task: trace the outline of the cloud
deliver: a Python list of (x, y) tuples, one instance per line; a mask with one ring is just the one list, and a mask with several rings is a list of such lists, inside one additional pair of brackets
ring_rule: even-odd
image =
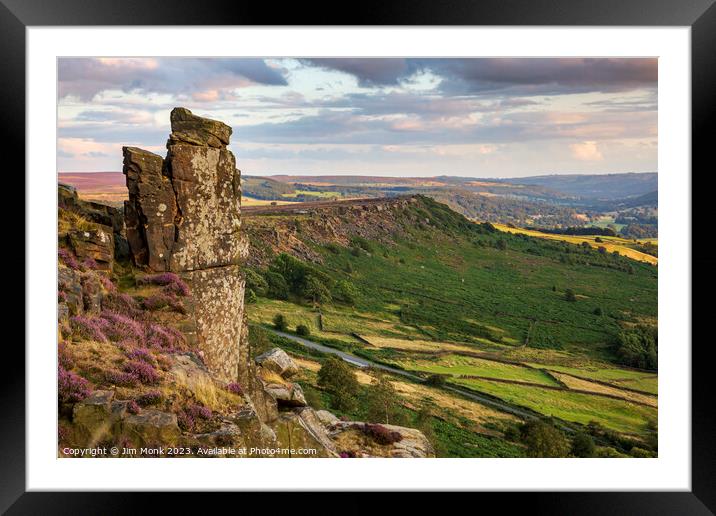
[(576, 159), (582, 161), (602, 161), (604, 158), (598, 147), (597, 141), (586, 141), (584, 142), (570, 145), (572, 156)]
[[(181, 104), (201, 116), (227, 121), (234, 128), (232, 147), (247, 174), (254, 165), (265, 171), (279, 162), (286, 171), (295, 163), (295, 171), (316, 169), (404, 171), (412, 168), (450, 174), (476, 175), (484, 172), (469, 168), (489, 164), (492, 171), (551, 172), (544, 164), (554, 162), (554, 171), (609, 169), (653, 169), (656, 162), (657, 109), (656, 59), (315, 59), (287, 60), (188, 58), (96, 59), (60, 59), (60, 78), (58, 162), (64, 170), (109, 170), (121, 168), (121, 145), (136, 145), (162, 154), (169, 130), (169, 109)], [(635, 142), (646, 142), (644, 148), (631, 145)]]
[(521, 94), (541, 95), (574, 92), (605, 91), (623, 91), (640, 88), (656, 88), (658, 67), (658, 61), (654, 58), (484, 58), (436, 59), (386, 59), (365, 58), (361, 59), (313, 59), (301, 60), (306, 64), (353, 74), (361, 85), (397, 85), (422, 72), (430, 72), (442, 79), (439, 87), (443, 91), (469, 93), (491, 92), (500, 91)]
[(371, 59), (363, 58), (322, 58), (318, 59), (300, 59), (299, 61), (308, 66), (316, 66), (327, 69), (337, 70), (354, 76), (362, 86), (398, 84), (399, 80), (406, 78), (413, 74), (415, 70), (411, 64), (411, 60), (399, 58), (375, 58)]
[(58, 65), (59, 93), (60, 98), (72, 95), (84, 100), (89, 100), (102, 91), (117, 90), (125, 92), (164, 93), (189, 96), (199, 100), (206, 98), (219, 98), (222, 92), (254, 84), (273, 85), (287, 85), (283, 70), (267, 65), (263, 59), (247, 58), (60, 58)]

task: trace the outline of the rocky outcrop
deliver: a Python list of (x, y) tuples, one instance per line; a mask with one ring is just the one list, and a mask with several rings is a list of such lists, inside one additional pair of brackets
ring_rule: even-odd
[[(404, 458), (422, 458), (435, 457), (435, 452), (429, 441), (422, 432), (416, 429), (392, 425), (367, 425), (361, 422), (354, 422), (338, 421), (328, 425), (328, 434), (340, 451), (354, 457), (381, 457)], [(380, 428), (396, 436), (387, 443), (382, 443), (364, 429), (371, 426)]]
[(69, 246), (81, 262), (89, 260), (93, 261), (96, 269), (109, 272), (112, 268), (114, 261), (114, 241), (112, 229), (108, 226), (102, 226), (98, 225), (97, 228), (85, 230), (71, 231), (67, 236)]
[(177, 422), (177, 418), (175, 414), (152, 409), (143, 409), (140, 413), (127, 416), (122, 420), (121, 429), (121, 434), (128, 438), (133, 445), (140, 446), (154, 445), (158, 444), (167, 445), (178, 444), (181, 434)]
[(292, 382), (288, 379), (299, 371), (296, 363), (281, 348), (273, 348), (255, 359), (257, 366), (257, 375), (263, 387), (263, 391), (273, 398), (278, 407), (305, 407), (307, 403), (301, 386), (297, 383)]
[(255, 358), (255, 362), (265, 368), (278, 374), (284, 378), (288, 378), (296, 374), (299, 370), (298, 366), (290, 356), (286, 352), (279, 348), (274, 348)]
[(336, 445), (330, 438), (326, 429), (315, 415), (315, 411), (307, 406), (282, 414), (275, 426), (278, 445), (283, 448), (295, 450), (301, 449), (306, 450), (315, 450), (315, 454), (291, 455), (291, 457), (301, 458), (334, 457), (338, 456)]
[[(119, 258), (126, 258), (128, 254), (128, 247), (125, 228), (123, 211), (114, 207), (96, 202), (81, 200), (75, 188), (69, 185), (58, 183), (58, 204), (60, 208), (71, 211), (80, 215), (88, 221), (92, 222), (104, 233), (109, 235), (110, 243), (100, 237), (99, 248), (100, 255), (96, 259), (92, 254), (95, 250), (79, 251), (70, 243), (79, 258), (89, 255), (96, 260), (99, 265), (112, 263), (106, 259)], [(82, 241), (88, 238), (91, 243), (94, 237), (84, 235), (84, 231), (77, 231), (75, 235), (75, 245), (82, 246)], [(104, 265), (104, 270), (108, 270), (108, 266)], [(111, 250), (106, 247), (112, 245)]]
[(165, 159), (147, 151), (132, 147), (124, 147), (124, 170), (130, 197), (125, 204), (125, 216), (131, 257), (135, 264), (156, 272), (176, 272), (189, 286), (193, 297), (186, 303), (193, 327), (187, 329), (188, 336), (197, 346), (210, 370), (225, 380), (234, 381), (239, 378), (241, 369), (246, 367), (247, 346), (244, 327), (244, 284), (240, 264), (247, 252), (247, 243), (240, 233), (240, 177), (233, 154), (227, 148), (232, 128), (220, 122), (199, 117), (182, 108), (175, 108), (171, 114), (172, 131), (167, 144), (168, 152)]

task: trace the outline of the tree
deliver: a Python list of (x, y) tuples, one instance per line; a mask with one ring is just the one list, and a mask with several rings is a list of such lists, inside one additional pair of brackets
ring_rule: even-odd
[(569, 302), (575, 302), (576, 300), (576, 296), (575, 292), (571, 289), (566, 289), (565, 294), (565, 300)]
[(247, 291), (251, 290), (257, 295), (263, 296), (267, 295), (268, 288), (268, 284), (266, 280), (262, 275), (250, 268), (244, 269), (245, 283), (245, 287)]
[(286, 331), (287, 327), (287, 322), (284, 316), (284, 315), (279, 313), (274, 316), (273, 320), (273, 324), (276, 329), (280, 331)]
[(426, 378), (425, 382), (427, 385), (436, 386), (441, 386), (445, 385), (446, 381), (445, 377), (443, 375), (437, 374), (431, 374)]
[(589, 457), (594, 457), (596, 453), (596, 447), (593, 439), (589, 434), (582, 432), (578, 432), (574, 438), (572, 443), (571, 454), (576, 457), (588, 458)]
[(289, 291), (287, 283), (282, 275), (271, 271), (265, 272), (265, 277), (267, 284), (267, 296), (274, 299), (284, 300), (288, 298)]
[(274, 259), (269, 268), (269, 272), (279, 275), (284, 279), (287, 290), (292, 293), (298, 296), (311, 299), (315, 302), (330, 302), (331, 298), (330, 290), (331, 280), (327, 275), (314, 267), (301, 261), (290, 255), (283, 253)]
[(296, 328), (296, 334), (300, 335), (301, 336), (310, 336), (310, 330), (308, 326), (304, 324), (298, 324)]
[(372, 422), (383, 422), (390, 425), (392, 419), (394, 423), (398, 413), (400, 405), (397, 400), (399, 399), (395, 390), (389, 380), (385, 375), (380, 375), (376, 383), (368, 387), (367, 396), (366, 409), (367, 419)]
[(355, 304), (356, 299), (358, 292), (356, 288), (353, 283), (347, 280), (338, 280), (335, 285), (333, 297), (339, 301), (351, 306)]
[(333, 356), (329, 356), (322, 365), (318, 373), (317, 380), (318, 386), (327, 391), (331, 396), (332, 404), (336, 409), (348, 412), (355, 410), (357, 403), (357, 396), (360, 390), (360, 386), (355, 373), (351, 367), (338, 357)]
[(570, 450), (570, 445), (564, 434), (557, 428), (551, 424), (541, 420), (533, 420), (526, 423), (521, 429), (521, 437), (522, 441), (527, 447), (527, 455), (530, 457), (566, 457)]
[(602, 310), (600, 307), (596, 307), (593, 312), (594, 315), (598, 316), (602, 316), (603, 314)]
[(617, 337), (617, 345), (616, 353), (619, 361), (623, 364), (633, 367), (656, 370), (658, 366), (658, 337), (657, 328), (644, 325), (640, 325), (632, 329), (620, 332)]
[(310, 299), (315, 303), (327, 303), (331, 302), (332, 298), (330, 291), (326, 285), (323, 282), (313, 275), (309, 275), (306, 279), (302, 294), (306, 297)]

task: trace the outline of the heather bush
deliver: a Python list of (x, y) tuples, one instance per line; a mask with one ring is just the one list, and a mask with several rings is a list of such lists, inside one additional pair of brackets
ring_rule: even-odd
[(171, 296), (161, 293), (159, 293), (146, 298), (142, 302), (142, 307), (148, 310), (155, 311), (170, 305), (172, 302)]
[(141, 361), (152, 365), (156, 365), (156, 360), (148, 348), (137, 348), (128, 350), (126, 354), (129, 359)]
[(174, 311), (181, 313), (185, 313), (185, 309), (183, 305), (176, 295), (160, 292), (149, 297), (143, 300), (142, 305), (146, 310), (155, 311), (167, 307), (171, 308)]
[(58, 259), (68, 267), (74, 270), (80, 270), (80, 265), (73, 253), (71, 253), (68, 249), (64, 248), (58, 248)]
[(58, 302), (64, 302), (67, 300), (67, 296), (65, 292), (63, 291), (58, 291)]
[(348, 450), (346, 451), (342, 451), (339, 453), (339, 457), (342, 458), (356, 458), (356, 456), (355, 452)]
[(390, 430), (383, 425), (366, 423), (362, 427), (362, 431), (373, 439), (377, 443), (383, 445), (388, 445), (402, 440), (402, 435), (398, 432)]
[(89, 396), (90, 392), (89, 382), (84, 378), (62, 367), (58, 367), (58, 398), (61, 403), (68, 403), (77, 402), (82, 400)]
[(241, 387), (238, 383), (232, 382), (227, 385), (227, 390), (232, 393), (235, 394), (239, 395), (243, 395), (243, 391)]
[(194, 429), (195, 422), (192, 416), (188, 414), (185, 410), (180, 410), (177, 414), (177, 421), (179, 428), (185, 431), (190, 431)]
[(170, 283), (165, 286), (163, 290), (168, 294), (172, 294), (183, 297), (190, 295), (190, 291), (188, 285), (181, 280)]
[(131, 340), (141, 344), (144, 340), (145, 334), (142, 324), (125, 315), (107, 311), (101, 313), (101, 318), (106, 322), (104, 326), (104, 333), (106, 337), (115, 342)]
[(202, 419), (206, 420), (212, 418), (212, 411), (207, 407), (201, 405), (195, 404), (190, 404), (186, 410), (189, 415), (194, 419)]
[(58, 344), (58, 361), (60, 366), (66, 370), (71, 369), (74, 365), (74, 361), (69, 351), (67, 343), (64, 341), (60, 341)]
[(156, 405), (160, 403), (162, 399), (162, 394), (156, 390), (152, 390), (154, 391), (149, 391), (135, 398), (135, 400), (139, 405), (144, 407), (147, 406)]
[(142, 284), (159, 285), (164, 286), (172, 283), (182, 281), (175, 273), (168, 272), (145, 276), (137, 280), (137, 284)]
[(92, 318), (81, 315), (70, 317), (70, 324), (74, 335), (81, 338), (102, 342), (107, 342), (107, 338), (104, 332), (108, 323), (104, 319), (98, 318)]
[(139, 380), (137, 376), (129, 372), (116, 371), (112, 370), (104, 373), (105, 381), (112, 385), (130, 387), (136, 386)]
[(181, 296), (187, 296), (191, 293), (188, 286), (177, 274), (167, 272), (143, 277), (138, 280), (138, 284), (147, 284), (164, 286), (165, 293)]
[(111, 292), (102, 298), (102, 308), (106, 310), (125, 315), (130, 317), (137, 318), (142, 314), (138, 303), (130, 294)]
[(307, 325), (303, 324), (299, 324), (298, 326), (297, 324), (296, 331), (297, 335), (304, 336), (310, 336), (310, 329)]
[(145, 362), (137, 361), (131, 361), (124, 365), (124, 372), (134, 375), (141, 383), (148, 384), (156, 384), (159, 380), (159, 375), (153, 366)]
[(128, 412), (132, 414), (137, 414), (141, 412), (141, 409), (139, 405), (133, 400), (132, 400), (128, 403), (127, 408)]
[(149, 348), (160, 349), (167, 351), (173, 351), (182, 347), (184, 343), (184, 336), (176, 329), (169, 327), (160, 325), (156, 323), (149, 323), (146, 327), (146, 343)]

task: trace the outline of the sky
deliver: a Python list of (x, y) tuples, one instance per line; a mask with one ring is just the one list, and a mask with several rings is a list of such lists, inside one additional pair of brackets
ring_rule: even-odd
[(221, 120), (233, 127), (231, 149), (243, 174), (418, 176), (513, 177), (546, 174), (640, 172), (657, 172), (657, 60), (638, 58), (476, 58), (472, 59), (372, 58), (272, 59), (248, 58), (60, 58), (58, 64), (58, 172), (122, 171), (122, 145), (138, 146), (165, 156), (171, 108), (182, 105), (198, 115)]

